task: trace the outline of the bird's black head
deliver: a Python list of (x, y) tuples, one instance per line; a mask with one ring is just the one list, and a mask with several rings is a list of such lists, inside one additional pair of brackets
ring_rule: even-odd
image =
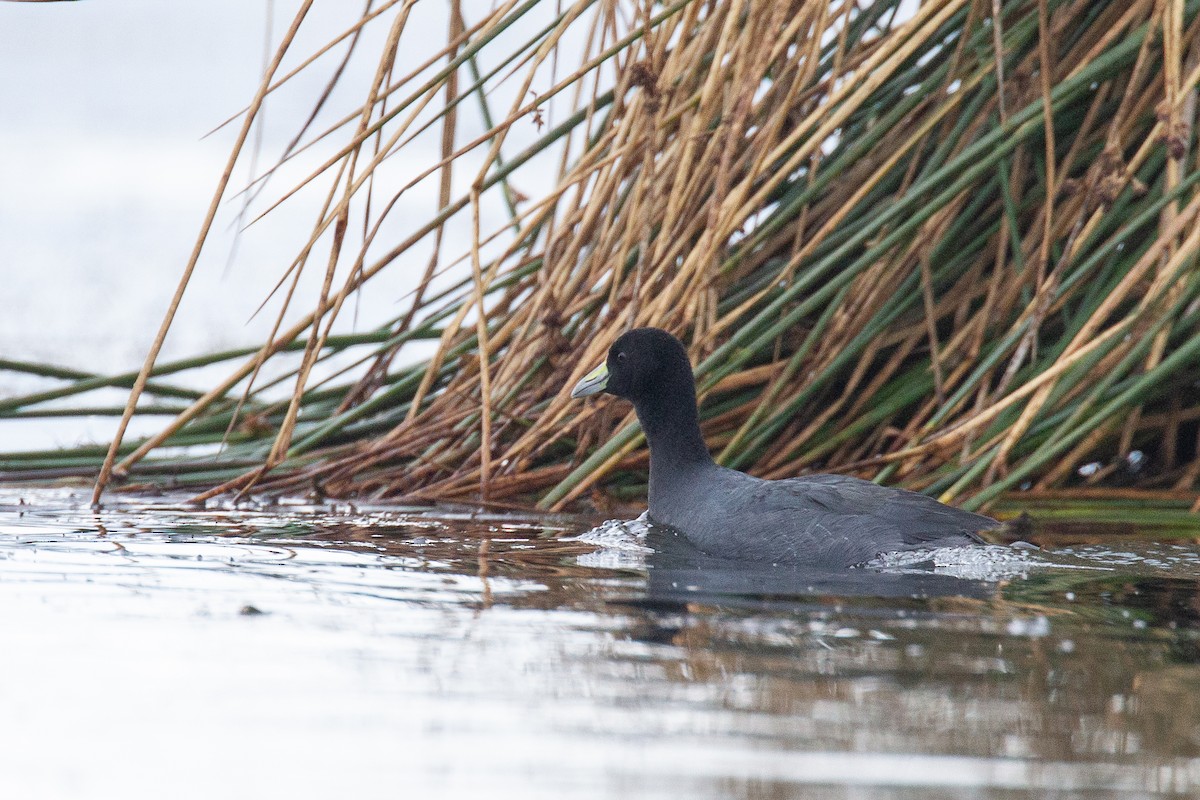
[(700, 430), (694, 377), (685, 348), (679, 340), (665, 331), (654, 328), (638, 328), (623, 334), (610, 347), (606, 361), (578, 382), (571, 393), (572, 397), (581, 397), (602, 392), (613, 394), (632, 402), (651, 449), (651, 495), (653, 499), (656, 486), (666, 486), (694, 465), (708, 465), (712, 462)]
[(605, 363), (584, 377), (573, 389), (572, 396), (579, 397), (605, 392), (639, 403), (669, 396), (682, 395), (681, 403), (694, 402), (695, 384), (686, 350), (678, 339), (666, 331), (655, 328), (638, 328), (623, 334), (610, 347)]

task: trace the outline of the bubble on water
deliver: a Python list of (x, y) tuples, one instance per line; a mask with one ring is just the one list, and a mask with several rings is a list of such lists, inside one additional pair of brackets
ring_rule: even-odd
[(1050, 624), (1048, 619), (1042, 615), (1030, 618), (1018, 618), (1010, 620), (1006, 626), (1006, 632), (1011, 636), (1022, 636), (1030, 638), (1041, 638), (1047, 636), (1050, 632)]

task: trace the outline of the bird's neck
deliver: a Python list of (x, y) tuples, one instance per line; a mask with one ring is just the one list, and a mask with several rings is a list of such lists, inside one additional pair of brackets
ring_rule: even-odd
[(710, 466), (714, 463), (701, 434), (694, 392), (688, 404), (671, 404), (663, 398), (644, 399), (634, 406), (648, 442), (650, 451), (650, 506), (654, 509), (656, 490), (660, 492), (675, 481), (684, 480), (696, 470)]

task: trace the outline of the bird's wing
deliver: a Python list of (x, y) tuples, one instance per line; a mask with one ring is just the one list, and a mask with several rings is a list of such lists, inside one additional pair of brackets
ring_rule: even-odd
[(975, 539), (974, 532), (998, 527), (1000, 523), (990, 518), (945, 505), (928, 496), (905, 490), (882, 486), (852, 477), (839, 475), (815, 475), (769, 483), (778, 488), (764, 493), (766, 500), (781, 511), (788, 507), (819, 518), (837, 519), (854, 518), (850, 527), (888, 539), (894, 540), (898, 536), (905, 545), (917, 545), (965, 536)]

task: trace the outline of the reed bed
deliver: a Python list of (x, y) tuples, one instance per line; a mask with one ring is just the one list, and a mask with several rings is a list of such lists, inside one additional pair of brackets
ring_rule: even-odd
[[(132, 412), (175, 414), (159, 435), (127, 445), (114, 440), (97, 485), (172, 481), (216, 493), (317, 491), (342, 496), (478, 500), (560, 509), (586, 496), (597, 504), (643, 492), (647, 453), (627, 405), (569, 400), (568, 391), (623, 330), (640, 325), (664, 326), (685, 340), (697, 365), (705, 435), (721, 462), (771, 478), (832, 469), (908, 486), (977, 509), (1014, 490), (1123, 484), (1194, 503), (1200, 470), (1200, 278), (1195, 116), (1200, 64), (1200, 0), (928, 0), (902, 19), (899, 0), (738, 1), (501, 0), (486, 14), (453, 1), (446, 47), (420, 71), (396, 76), (394, 53), (404, 43), (411, 0), (368, 2), (361, 23), (334, 38), (329, 52), (355, 47), (359, 25), (390, 26), (375, 78), (358, 107), (326, 128), (307, 124), (279, 164), (318, 143), (335, 143), (331, 158), (288, 192), (324, 192), (324, 211), (281, 281), (285, 293), (306, 266), (326, 276), (311, 311), (256, 350), (156, 366), (157, 344), (140, 374), (106, 377), (64, 373), (62, 390), (0, 401), (0, 415), (17, 416), (98, 385), (134, 387), (121, 430)], [(441, 129), (442, 159), (414, 179), (439, 185), (438, 207), (401, 242), (375, 239), (396, 197), (375, 196), (371, 177), (427, 128)], [(384, 270), (413, 270), (418, 285), (403, 313), (375, 331), (346, 337), (331, 333), (351, 298)], [(293, 76), (280, 68), (311, 3), (304, 2), (246, 113), (220, 189), (179, 289), (181, 295), (264, 100)], [(102, 459), (92, 451), (0, 455), (7, 476), (94, 474)], [(230, 363), (228, 378), (195, 397), (163, 381), (199, 363)], [(270, 401), (251, 376), (291, 350), (290, 399)], [(514, 189), (550, 153), (559, 165), (555, 189), (532, 199)], [(507, 143), (514, 126), (540, 124), (550, 97), (559, 112), (532, 145), (517, 152)], [(316, 364), (351, 352), (357, 365), (321, 383), (310, 379)], [(418, 338), (438, 342), (432, 358), (404, 366), (396, 354)], [(470, 243), (453, 254), (445, 233), (452, 220), (470, 221)], [(457, 117), (473, 107), (486, 122), (483, 136), (462, 136)], [(510, 214), (494, 231), (483, 226), (486, 206), (501, 201)], [(511, 107), (492, 109), (492, 89), (516, 84)], [(526, 23), (530, 10), (554, 7), (548, 26)], [(469, 190), (454, 193), (454, 169), (469, 169)], [(567, 53), (561, 44), (572, 36), (587, 43)], [(433, 240), (433, 260), (413, 256)]]

